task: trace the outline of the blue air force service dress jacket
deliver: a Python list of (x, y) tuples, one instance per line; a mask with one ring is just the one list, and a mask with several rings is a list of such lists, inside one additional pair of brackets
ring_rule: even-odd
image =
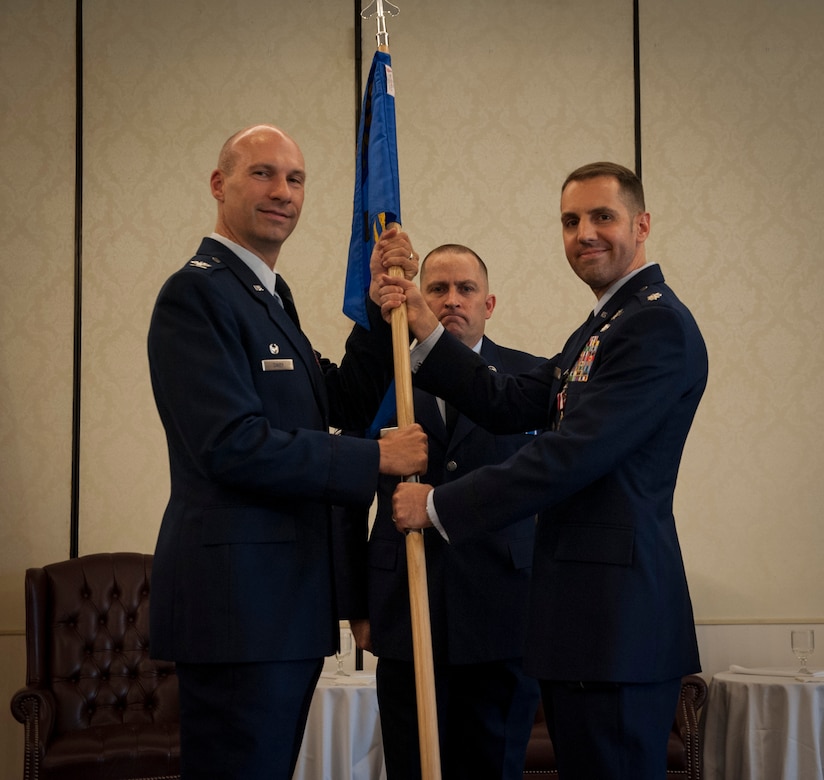
[(569, 339), (562, 353), (533, 371), (514, 377), (489, 372), (484, 362), (445, 333), (414, 377), (418, 386), (446, 398), (479, 423), (498, 433), (550, 427), (502, 464), (486, 467), (436, 489), (434, 505), (453, 543), (538, 512), (525, 669), (539, 679), (653, 683), (700, 670), (690, 598), (673, 515), (673, 494), (685, 441), (707, 380), (707, 351), (693, 316), (665, 283), (657, 264), (628, 280), (593, 321), (584, 325)]
[[(424, 531), (433, 654), (435, 663), (468, 664), (520, 658), (523, 654), (535, 530), (535, 514), (492, 530), (488, 529), (447, 544), (435, 528)], [(377, 514), (368, 546), (368, 611), (374, 653), (381, 657), (412, 661), (413, 655), (405, 537), (398, 532), (391, 518), (391, 498), (398, 479), (383, 475), (379, 481)], [(459, 414), (450, 436), (435, 397), (417, 388), (414, 392), (415, 417), (429, 436), (429, 466), (421, 481), (433, 485), (449, 484), (483, 465), (502, 462), (535, 437), (525, 432), (496, 436)], [(484, 336), (480, 354), (489, 372), (514, 373), (529, 370), (544, 361), (530, 354), (499, 346)], [(462, 513), (462, 522), (471, 524), (475, 521), (468, 506)]]
[(148, 339), (150, 371), (157, 406), (167, 437), (171, 476), (171, 494), (159, 533), (153, 569), (151, 631), (153, 656), (185, 662), (243, 662), (317, 658), (334, 653), (338, 633), (333, 594), (330, 540), (330, 505), (371, 502), (377, 482), (379, 454), (376, 442), (328, 434), (329, 427), (366, 427), (391, 380), (391, 331), (370, 303), (371, 332), (355, 326), (347, 342), (347, 353), (339, 367), (319, 357), (297, 324), (240, 259), (220, 243), (206, 237), (194, 258), (166, 282), (156, 302)]

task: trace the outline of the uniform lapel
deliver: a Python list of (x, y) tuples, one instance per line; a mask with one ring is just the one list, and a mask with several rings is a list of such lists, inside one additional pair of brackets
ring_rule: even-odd
[[(278, 327), (294, 349), (297, 355), (305, 365), (313, 387), (314, 393), (325, 418), (328, 416), (328, 400), (322, 374), (317, 357), (309, 341), (300, 328), (298, 315), (289, 287), (278, 273), (276, 290), (281, 297), (282, 305), (260, 284), (260, 280), (244, 262), (219, 242), (208, 239), (204, 239), (200, 252), (217, 255), (220, 259), (232, 272), (257, 304), (264, 307), (269, 317)], [(203, 248), (208, 240), (209, 246)]]
[(556, 384), (552, 387), (556, 406), (549, 412), (553, 430), (557, 430), (563, 418), (567, 395), (567, 383), (571, 381), (587, 381), (592, 363), (599, 346), (599, 339), (596, 334), (607, 329), (614, 318), (618, 316), (626, 302), (640, 290), (652, 283), (664, 281), (657, 265), (642, 271), (621, 286), (596, 315), (590, 314), (588, 318), (567, 341), (555, 372)]
[(600, 313), (596, 317), (592, 312), (586, 320), (567, 341), (560, 364), (565, 374), (569, 371), (594, 332), (601, 326), (603, 321)]
[(299, 318), (292, 294), (288, 285), (280, 274), (278, 274), (276, 280), (275, 290), (280, 297), (283, 304), (283, 309), (294, 323), (299, 330), (300, 326)]
[(414, 389), (414, 403), (416, 420), (425, 428), (428, 434), (442, 443), (445, 447), (448, 442), (448, 437), (444, 421), (440, 411), (436, 397), (423, 391)]
[(564, 350), (560, 366), (567, 372), (573, 366), (591, 337), (612, 320), (630, 298), (643, 288), (652, 283), (663, 281), (659, 267), (656, 265), (642, 271), (632, 278), (617, 290), (595, 317), (591, 314), (580, 328), (570, 337)]
[[(448, 439), (449, 448), (451, 449), (457, 446), (476, 426), (474, 422), (463, 414), (459, 414), (452, 434)], [(480, 354), (489, 366), (489, 370), (493, 371), (497, 370), (496, 364), (501, 359), (496, 345), (484, 336), (481, 345)]]

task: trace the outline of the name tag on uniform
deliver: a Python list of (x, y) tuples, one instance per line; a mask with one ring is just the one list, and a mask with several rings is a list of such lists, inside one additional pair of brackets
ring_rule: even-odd
[(293, 359), (265, 359), (261, 361), (263, 371), (289, 371), (294, 370)]

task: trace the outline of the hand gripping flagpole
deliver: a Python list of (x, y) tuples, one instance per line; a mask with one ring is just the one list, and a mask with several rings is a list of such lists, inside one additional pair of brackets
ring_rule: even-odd
[[(441, 780), (439, 739), (430, 617), (423, 531), (411, 531), (406, 533), (406, 551), (408, 575), (419, 738), (422, 780)], [(398, 428), (402, 428), (415, 423), (409, 350), (407, 308), (404, 304), (393, 310), (391, 319)], [(388, 0), (374, 0), (362, 13), (363, 18), (377, 17), (377, 49), (389, 54), (385, 15), (396, 16), (400, 10)], [(403, 267), (396, 266), (388, 270), (391, 277), (403, 277)], [(419, 481), (416, 474), (404, 479), (411, 482)]]

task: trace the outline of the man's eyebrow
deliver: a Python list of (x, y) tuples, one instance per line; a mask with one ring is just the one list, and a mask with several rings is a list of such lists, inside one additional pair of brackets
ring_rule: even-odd
[(455, 286), (470, 285), (477, 285), (478, 283), (474, 280), (470, 278), (465, 279), (459, 279), (452, 282), (446, 280), (440, 279), (427, 280), (424, 284), (425, 288), (428, 288), (432, 286), (438, 286), (454, 284)]
[[(617, 214), (617, 210), (607, 206), (598, 206), (585, 210), (583, 213), (591, 215), (600, 213)], [(561, 212), (561, 220), (570, 217), (576, 217), (580, 216), (579, 212), (571, 211)]]
[[(260, 161), (260, 162), (249, 163), (248, 170), (263, 169), (271, 172), (279, 170), (280, 166), (269, 162)], [(305, 178), (306, 174), (305, 169), (298, 167), (288, 170), (287, 175), (292, 176), (299, 176)]]

